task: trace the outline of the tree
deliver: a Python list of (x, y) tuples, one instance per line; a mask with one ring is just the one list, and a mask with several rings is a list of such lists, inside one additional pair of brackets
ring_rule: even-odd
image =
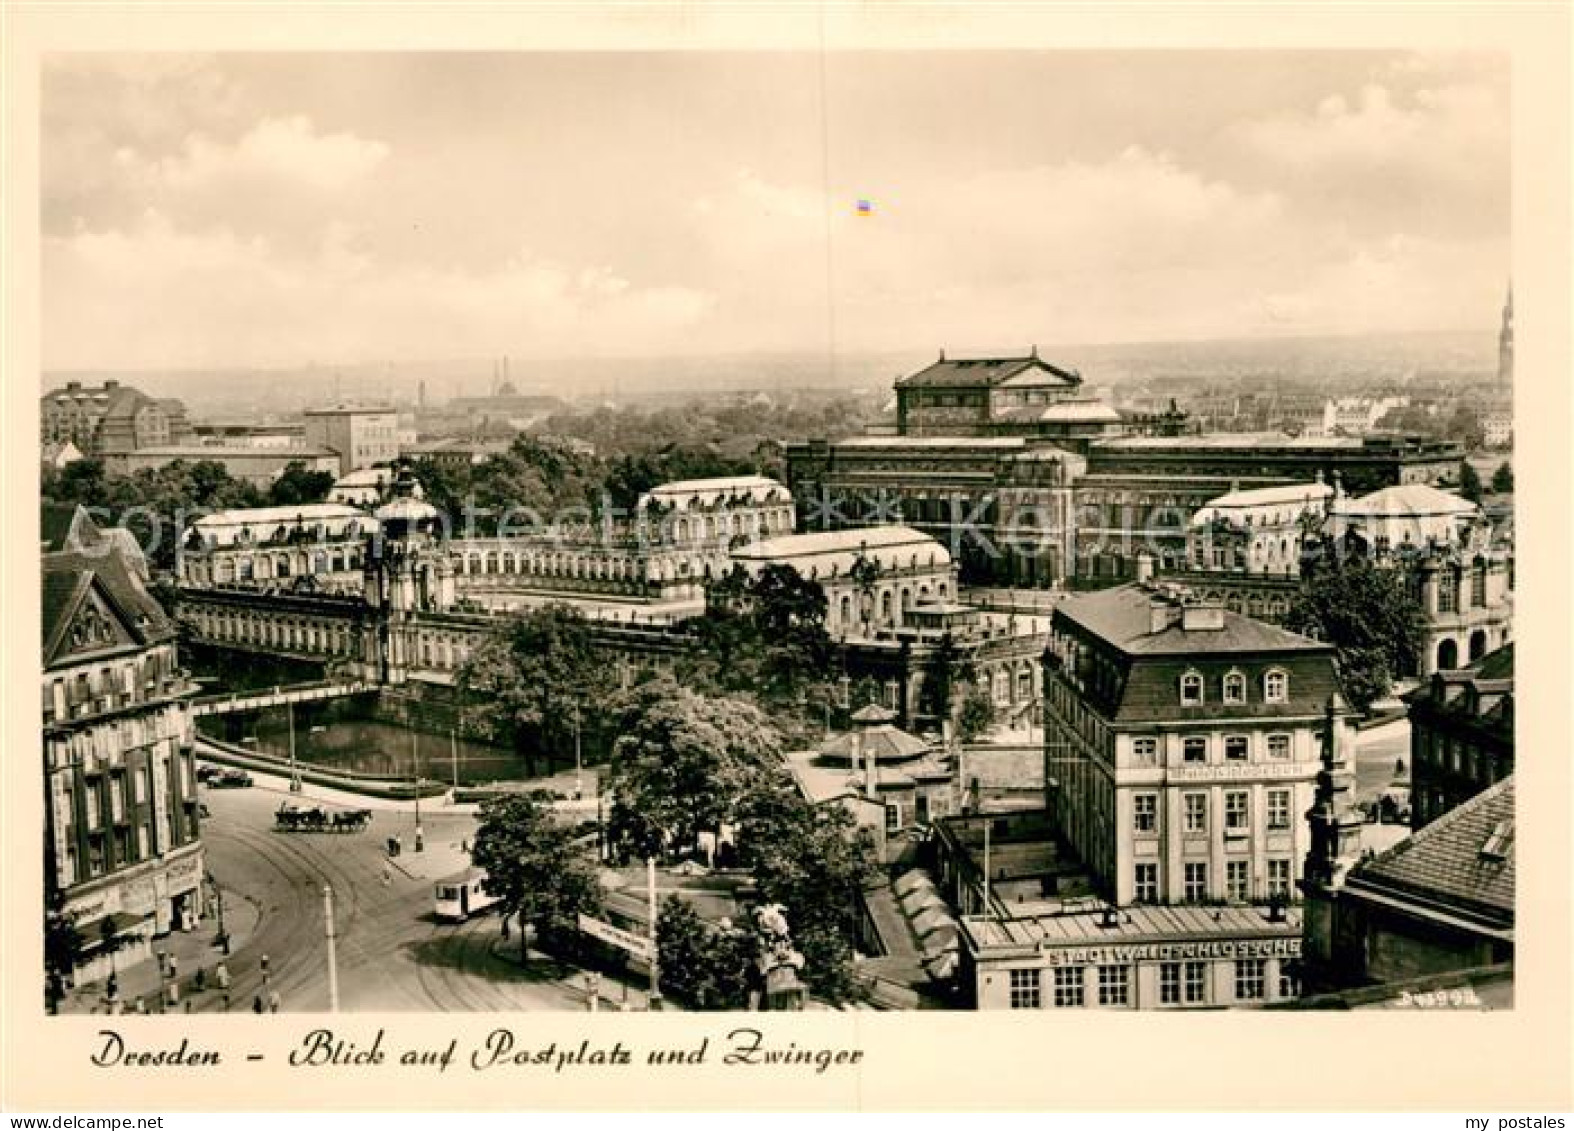
[(958, 689), (974, 682), (978, 673), (971, 652), (960, 647), (950, 632), (946, 632), (936, 647), (927, 667), (927, 677), (924, 684), (929, 710), (942, 724), (955, 718), (958, 707)]
[(823, 589), (788, 565), (772, 564), (752, 576), (739, 565), (707, 586), (707, 612), (692, 623), (692, 645), (678, 667), (682, 683), (716, 693), (754, 695), (780, 712), (803, 714), (814, 700), (824, 699), (815, 690), (831, 663), (833, 647), (825, 628), (826, 601)]
[(963, 699), (958, 718), (958, 731), (963, 742), (972, 741), (987, 731), (995, 722), (995, 707), (992, 697), (984, 686), (976, 682), (970, 685)]
[(781, 764), (781, 735), (757, 706), (739, 698), (707, 698), (662, 679), (635, 690), (628, 705), (618, 713), (610, 770), (610, 788), (615, 798), (609, 820), (609, 842), (635, 857), (665, 856), (692, 848), (698, 834), (735, 821), (744, 796), (765, 784)]
[(598, 734), (600, 717), (588, 708), (606, 701), (614, 688), (614, 672), (594, 644), (589, 623), (571, 606), (555, 604), (531, 610), (507, 622), (482, 641), (459, 670), (458, 684), (469, 705), (465, 713), (467, 729), (488, 740), (512, 746), (526, 761), (527, 771), (533, 775), (538, 752), (550, 756), (571, 752), (575, 729), (590, 724), (593, 738)]
[(1459, 488), (1460, 495), (1471, 502), (1480, 504), (1482, 498), (1483, 488), (1479, 475), (1473, 466), (1467, 459), (1460, 463)]
[(534, 926), (540, 936), (554, 929), (571, 929), (579, 913), (595, 913), (601, 905), (601, 891), (594, 860), (588, 850), (574, 844), (574, 830), (555, 821), (533, 798), (522, 794), (512, 794), (483, 801), (472, 856), (474, 863), (486, 871), (485, 891), (499, 900), (503, 917), (515, 916), (519, 924), (522, 961), (529, 958), (527, 925)]
[(1491, 491), (1496, 494), (1508, 494), (1514, 492), (1514, 475), (1511, 462), (1505, 460), (1494, 472), (1491, 479)]
[(841, 1002), (855, 995), (852, 960), (859, 922), (859, 903), (863, 889), (878, 871), (875, 847), (868, 830), (859, 828), (846, 810), (836, 806), (812, 806), (791, 786), (784, 783), (751, 794), (744, 807), (739, 830), (740, 857), (750, 870), (762, 901), (784, 906), (794, 944), (806, 958), (802, 977), (821, 998)]
[(83, 956), (85, 940), (77, 924), (77, 916), (67, 910), (65, 891), (49, 879), (57, 873), (52, 838), (47, 838), (45, 850), (46, 888), (46, 910), (44, 926), (44, 955), (46, 979), (46, 1006), (51, 1015), (56, 1012)]
[(1330, 643), (1336, 648), (1342, 685), (1352, 704), (1363, 711), (1388, 691), (1397, 675), (1416, 669), (1424, 644), (1427, 619), (1418, 601), (1405, 584), (1400, 570), (1378, 567), (1365, 557), (1335, 558), (1319, 564), (1304, 581), (1285, 618), (1285, 627)]
[(664, 990), (680, 998), (695, 1009), (721, 1011), (746, 1007), (759, 949), (752, 932), (725, 921), (711, 925), (701, 918), (690, 901), (678, 895), (670, 895), (662, 902), (657, 919), (658, 958)]
[(331, 472), (308, 470), (303, 461), (291, 461), (269, 487), (268, 497), (271, 505), (288, 506), (321, 503), (326, 499), (336, 479)]

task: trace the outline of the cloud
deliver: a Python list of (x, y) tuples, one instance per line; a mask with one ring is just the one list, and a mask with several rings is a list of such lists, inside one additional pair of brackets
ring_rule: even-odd
[[(233, 143), (220, 143), (200, 135), (190, 137), (181, 156), (156, 163), (156, 176), (163, 186), (175, 193), (223, 191), (240, 185), (253, 189), (281, 184), (296, 185), (320, 192), (343, 190), (373, 173), (388, 155), (389, 147), (380, 141), (364, 139), (350, 133), (320, 134), (308, 116), (298, 115), (285, 118), (271, 118), (261, 121)], [(124, 150), (126, 162), (135, 164), (135, 154)]]
[(389, 266), (357, 246), (354, 228), (332, 225), (312, 254), (300, 255), (261, 237), (178, 230), (165, 215), (149, 211), (130, 230), (84, 231), (45, 240), (43, 277), (46, 294), (72, 296), (72, 301), (47, 303), (44, 322), (45, 363), (52, 368), (104, 363), (107, 343), (115, 343), (114, 365), (141, 367), (352, 362), (372, 358), (418, 358), (456, 348), (481, 353), (528, 349), (548, 354), (583, 352), (588, 344), (638, 342), (663, 351), (675, 351), (715, 304), (710, 295), (682, 286), (640, 286), (606, 267), (572, 268), (520, 254), (485, 272), (469, 273), (426, 266)]

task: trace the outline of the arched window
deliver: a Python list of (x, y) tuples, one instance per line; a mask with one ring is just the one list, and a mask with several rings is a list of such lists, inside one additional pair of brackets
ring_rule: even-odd
[(1269, 703), (1281, 703), (1288, 700), (1288, 674), (1279, 668), (1268, 671), (1264, 676), (1263, 687), (1265, 701)]
[(1244, 674), (1238, 671), (1232, 671), (1224, 675), (1222, 689), (1223, 693), (1223, 702), (1227, 704), (1242, 704), (1246, 702), (1246, 678)]
[(1180, 683), (1180, 698), (1182, 706), (1199, 705), (1203, 703), (1203, 678), (1200, 673), (1189, 671), (1181, 676)]

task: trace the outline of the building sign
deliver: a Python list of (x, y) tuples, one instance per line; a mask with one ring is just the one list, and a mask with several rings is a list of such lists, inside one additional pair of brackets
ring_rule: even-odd
[(580, 931), (649, 961), (654, 959), (654, 948), (650, 939), (581, 913), (578, 917), (578, 926)]
[(1273, 938), (1162, 942), (1084, 947), (1060, 947), (1046, 941), (1039, 944), (1050, 966), (1069, 966), (1099, 964), (1124, 964), (1147, 961), (1171, 961), (1187, 959), (1220, 959), (1280, 957), (1299, 958), (1303, 942), (1299, 935)]
[(167, 883), (170, 889), (176, 893), (196, 888), (199, 883), (201, 859), (199, 854), (193, 853), (171, 863), (166, 872)]
[(1235, 763), (1208, 765), (1177, 766), (1169, 769), (1166, 780), (1170, 783), (1188, 783), (1222, 781), (1265, 780), (1283, 780), (1287, 781), (1310, 780), (1315, 769), (1313, 765), (1283, 761), (1267, 764)]

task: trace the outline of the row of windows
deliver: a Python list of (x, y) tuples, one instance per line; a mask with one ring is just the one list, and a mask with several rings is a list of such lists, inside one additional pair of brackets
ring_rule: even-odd
[[(1203, 1005), (1210, 1001), (1209, 964), (1205, 961), (1162, 962), (1159, 966), (1160, 1003), (1166, 1005)], [(1093, 987), (1096, 1003), (1104, 1008), (1131, 1005), (1132, 968), (1128, 965), (1099, 965)], [(1051, 999), (1055, 1008), (1074, 1008), (1089, 1005), (1089, 985), (1081, 967), (1060, 967), (1052, 969)], [(1236, 959), (1233, 964), (1233, 988), (1235, 1001), (1257, 1001), (1267, 999), (1267, 960), (1262, 958)], [(1011, 1009), (1040, 1009), (1044, 1004), (1042, 969), (1032, 968), (1009, 970), (1009, 1005)], [(1281, 971), (1277, 992), (1282, 999), (1295, 996), (1294, 979)]]
[[(1133, 794), (1133, 829), (1134, 833), (1157, 835), (1160, 829), (1159, 793), (1155, 792), (1142, 792)], [(1229, 832), (1244, 832), (1250, 830), (1250, 792), (1246, 790), (1229, 790), (1224, 793), (1225, 829)], [(1292, 791), (1288, 788), (1273, 788), (1265, 791), (1266, 827), (1270, 830), (1286, 830), (1290, 828)], [(1205, 792), (1187, 792), (1182, 795), (1183, 828), (1186, 833), (1205, 833), (1208, 828), (1209, 795)]]
[[(1234, 902), (1251, 903), (1256, 897), (1253, 887), (1249, 860), (1232, 860), (1226, 862), (1224, 899)], [(1209, 900), (1209, 865), (1203, 861), (1188, 861), (1183, 864), (1183, 902), (1202, 903)], [(1161, 900), (1158, 878), (1158, 864), (1154, 862), (1137, 862), (1134, 867), (1134, 898), (1138, 903), (1158, 904)], [(1291, 893), (1291, 862), (1287, 857), (1267, 860), (1266, 884), (1262, 893), (1263, 899), (1288, 898)]]
[[(1281, 669), (1271, 669), (1262, 676), (1261, 685), (1263, 701), (1267, 703), (1285, 703), (1289, 697), (1289, 675)], [(1243, 672), (1231, 671), (1223, 676), (1220, 682), (1221, 703), (1230, 704), (1245, 704), (1247, 700), (1247, 678)], [(1180, 698), (1182, 705), (1189, 706), (1201, 705), (1205, 700), (1205, 680), (1201, 673), (1193, 670), (1185, 672), (1180, 678)]]
[[(1185, 737), (1182, 743), (1183, 761), (1187, 763), (1207, 763), (1210, 756), (1210, 737), (1203, 735)], [(1159, 765), (1159, 741), (1157, 737), (1138, 737), (1133, 740), (1132, 750), (1135, 764), (1153, 766)], [(1227, 735), (1223, 741), (1223, 754), (1225, 761), (1238, 762), (1250, 761), (1251, 743), (1249, 735)], [(1266, 739), (1266, 754), (1272, 760), (1288, 760), (1291, 756), (1291, 736), (1287, 734), (1269, 734)]]

